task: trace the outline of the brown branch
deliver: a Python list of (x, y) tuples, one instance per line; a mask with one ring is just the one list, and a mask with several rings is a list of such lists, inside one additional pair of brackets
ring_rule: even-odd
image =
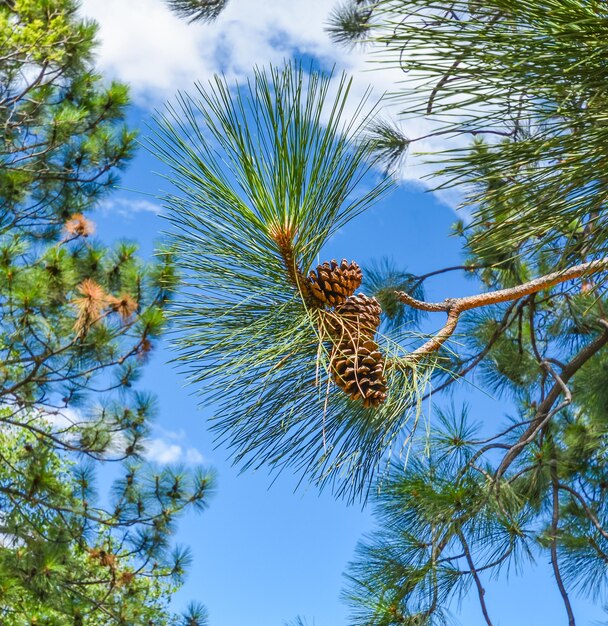
[[(527, 444), (532, 440), (543, 425), (557, 412), (553, 407), (555, 403), (564, 392), (564, 387), (576, 372), (603, 347), (608, 343), (608, 324), (606, 324), (606, 330), (594, 340), (579, 351), (575, 356), (562, 370), (559, 375), (559, 379), (555, 383), (539, 406), (534, 419), (515, 444), (511, 446), (501, 463), (496, 472), (496, 479), (503, 475), (512, 462), (519, 456)], [(569, 404), (569, 398), (556, 407), (560, 410)]]
[(455, 330), (459, 321), (460, 311), (456, 310), (450, 310), (448, 314), (447, 320), (445, 324), (439, 332), (420, 347), (416, 349), (406, 357), (408, 361), (417, 361), (424, 356), (430, 354), (439, 350), (444, 343), (451, 337)]
[(550, 549), (552, 566), (555, 578), (567, 612), (569, 626), (575, 626), (575, 620), (574, 615), (568, 594), (563, 581), (559, 567), (557, 548), (557, 544), (559, 527), (559, 486), (555, 461), (554, 459), (551, 466), (552, 492), (552, 512), (551, 535), (551, 544)]
[(277, 244), (281, 258), (290, 280), (300, 293), (306, 304), (311, 305), (313, 301), (308, 282), (301, 270), (295, 257), (293, 246), (293, 239), (294, 235), (291, 226), (272, 226), (269, 230), (269, 235), (273, 241)]
[(483, 349), (475, 355), (467, 358), (462, 364), (461, 369), (456, 372), (452, 373), (450, 378), (432, 389), (421, 397), (420, 400), (422, 402), (438, 392), (442, 391), (456, 382), (461, 380), (481, 362), (490, 351), (502, 333), (511, 323), (510, 317), (515, 307), (521, 305), (514, 302), (507, 309), (501, 321), (490, 339)]
[(574, 266), (570, 268), (548, 274), (517, 286), (476, 295), (457, 298), (451, 298), (438, 303), (431, 303), (418, 300), (403, 292), (396, 292), (397, 298), (405, 304), (417, 309), (432, 312), (445, 312), (449, 315), (446, 323), (438, 333), (424, 344), (405, 357), (406, 362), (416, 362), (425, 356), (437, 351), (451, 336), (455, 330), (462, 312), (473, 309), (519, 299), (585, 275), (599, 272), (608, 268), (608, 257)]
[[(473, 44), (469, 44), (465, 50), (458, 56), (452, 65), (442, 76), (431, 92), (427, 102), (426, 115), (432, 115), (435, 101), (441, 90), (451, 79), (452, 75), (469, 54)], [(503, 15), (503, 12), (499, 11), (487, 22), (485, 30), (487, 30), (497, 23)]]
[(475, 566), (469, 546), (462, 531), (458, 531), (458, 536), (464, 550), (465, 556), (472, 576), (473, 576), (477, 590), (480, 606), (485, 620), (488, 626), (493, 626), (487, 607), (485, 600), (485, 590), (483, 586), (476, 567)]

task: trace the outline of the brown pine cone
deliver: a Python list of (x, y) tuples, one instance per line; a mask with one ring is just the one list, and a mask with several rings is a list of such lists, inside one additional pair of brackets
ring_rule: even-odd
[(354, 400), (362, 400), (365, 407), (377, 407), (386, 400), (386, 380), (384, 374), (384, 359), (375, 342), (371, 340), (366, 340), (356, 347), (347, 344), (335, 348), (330, 364), (333, 381), (348, 395)]
[(330, 336), (339, 343), (348, 341), (359, 342), (360, 338), (367, 339), (373, 339), (380, 324), (381, 307), (375, 298), (370, 298), (361, 293), (348, 298), (344, 303), (336, 307), (333, 312), (327, 312), (325, 319), (325, 327)]
[(339, 265), (336, 259), (318, 266), (315, 271), (311, 271), (308, 278), (310, 291), (320, 306), (334, 307), (345, 302), (348, 297), (352, 295), (362, 282), (362, 272), (357, 263), (353, 261), (349, 263), (344, 258)]

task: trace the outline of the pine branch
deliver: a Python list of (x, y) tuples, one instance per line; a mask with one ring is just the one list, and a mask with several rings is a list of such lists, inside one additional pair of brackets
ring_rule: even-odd
[(191, 22), (210, 22), (216, 19), (224, 9), (229, 0), (165, 0), (169, 8), (178, 16)]
[[(375, 116), (375, 107), (367, 105), (367, 96), (346, 108), (351, 96), (351, 80), (341, 76), (335, 91), (332, 76), (288, 64), (283, 67), (256, 71), (248, 84), (234, 88), (218, 77), (195, 96), (184, 96), (160, 118), (152, 149), (172, 169), (172, 178), (180, 193), (167, 198), (173, 243), (188, 289), (175, 311), (181, 360), (190, 364), (191, 381), (204, 384), (207, 399), (218, 402), (213, 429), (233, 448), (235, 458), (246, 466), (266, 462), (278, 468), (290, 465), (311, 475), (321, 483), (335, 483), (337, 493), (360, 494), (368, 488), (388, 448), (402, 443), (403, 426), (419, 408), (413, 396), (427, 374), (382, 367), (399, 347), (384, 344), (379, 358), (371, 337), (339, 364), (359, 363), (358, 351), (365, 349), (383, 372), (375, 371), (377, 387), (348, 387), (337, 379), (336, 355), (324, 329), (333, 311), (308, 305), (308, 286), (317, 256), (331, 234), (382, 196), (393, 183), (384, 176), (369, 190), (357, 194), (358, 185), (373, 165), (364, 141), (365, 125)], [(391, 393), (384, 397), (384, 375)]]
[(550, 544), (551, 562), (556, 582), (568, 616), (568, 626), (575, 626), (575, 619), (571, 603), (560, 570), (557, 549), (558, 542), (559, 522), (560, 509), (559, 498), (559, 485), (557, 471), (555, 464), (555, 459), (552, 459), (550, 473), (551, 471), (552, 495), (552, 511)]
[(342, 4), (335, 7), (332, 12), (329, 19), (329, 23), (326, 30), (333, 41), (339, 44), (351, 46), (363, 41), (370, 28), (370, 20), (373, 14), (375, 1), (371, 0), (348, 0)]
[(567, 485), (562, 483), (558, 483), (559, 489), (566, 491), (577, 500), (596, 529), (600, 533), (603, 538), (608, 540), (608, 531), (603, 528), (597, 516), (587, 503), (581, 494)]
[(413, 298), (404, 292), (398, 292), (397, 297), (405, 304), (417, 309), (430, 312), (446, 312), (448, 316), (447, 322), (437, 334), (420, 347), (404, 357), (404, 362), (415, 363), (435, 352), (450, 338), (456, 329), (461, 314), (465, 311), (477, 308), (519, 299), (573, 279), (605, 270), (608, 266), (608, 258), (606, 258), (577, 265), (568, 269), (548, 274), (518, 286), (477, 295), (458, 298), (447, 299), (441, 303), (429, 303), (417, 300)]
[(474, 563), (470, 548), (461, 529), (457, 534), (463, 547), (465, 556), (472, 575), (474, 579), (482, 612), (485, 620), (488, 626), (493, 626), (487, 607), (485, 600), (485, 590), (483, 586), (477, 570)]
[[(551, 20), (545, 18), (552, 3), (511, 0), (483, 3), (458, 0), (430, 4), (425, 0), (386, 0), (368, 5), (373, 15), (358, 26), (358, 21), (350, 22), (358, 3), (350, 1), (343, 12), (344, 26), (333, 20), (340, 39), (348, 42), (364, 28), (365, 42), (376, 49), (376, 62), (396, 68), (417, 78), (397, 84), (391, 96), (400, 103), (403, 120), (429, 115), (434, 128), (427, 136), (452, 135), (453, 144), (435, 153), (441, 164), (434, 173), (441, 177), (440, 188), (462, 186), (469, 205), (474, 205), (475, 246), (490, 255), (500, 246), (506, 253), (517, 245), (534, 250), (549, 240), (559, 247), (565, 228), (578, 221), (583, 226), (592, 215), (601, 215), (607, 186), (599, 172), (605, 171), (604, 128), (594, 123), (605, 104), (606, 69), (599, 60), (606, 56), (605, 18), (602, 1), (560, 3)], [(464, 149), (463, 140), (472, 135), (504, 136), (508, 141), (489, 140), (482, 151)], [(600, 227), (589, 235), (589, 250), (603, 256), (606, 228), (599, 219)], [(506, 178), (513, 184), (486, 192), (486, 183)], [(404, 148), (419, 138), (401, 144)], [(491, 220), (492, 228), (483, 227)]]
[[(521, 453), (527, 444), (531, 441), (542, 427), (555, 413), (554, 404), (563, 393), (565, 385), (583, 365), (608, 343), (608, 323), (602, 323), (606, 330), (590, 343), (583, 347), (570, 362), (566, 364), (560, 373), (560, 380), (555, 383), (539, 406), (534, 419), (515, 444), (509, 447), (509, 450), (502, 460), (495, 474), (496, 479), (500, 478), (512, 463)], [(567, 406), (567, 402), (559, 405), (560, 409)]]

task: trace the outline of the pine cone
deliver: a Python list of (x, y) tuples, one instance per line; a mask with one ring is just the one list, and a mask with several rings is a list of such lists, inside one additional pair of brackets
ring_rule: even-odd
[(362, 400), (365, 408), (377, 407), (386, 400), (386, 380), (384, 374), (384, 359), (378, 348), (378, 343), (368, 339), (355, 346), (348, 344), (336, 347), (330, 364), (333, 381), (348, 395), (354, 400)]
[(321, 318), (321, 325), (329, 336), (333, 345), (330, 367), (332, 379), (352, 400), (361, 400), (365, 408), (376, 407), (385, 402), (387, 386), (384, 374), (385, 362), (377, 343), (373, 340), (380, 323), (381, 308), (377, 300), (361, 294), (353, 295), (362, 282), (362, 271), (356, 262), (348, 263), (344, 258), (339, 265), (335, 260), (321, 264), (309, 274), (307, 281), (308, 290), (314, 305), (325, 309)]
[(320, 305), (334, 307), (345, 302), (348, 297), (352, 295), (362, 282), (362, 271), (356, 262), (348, 263), (344, 258), (339, 265), (336, 259), (318, 266), (315, 271), (311, 271), (308, 278), (311, 293)]
[(336, 307), (335, 312), (335, 316), (331, 318), (329, 325), (330, 330), (335, 338), (339, 339), (348, 334), (357, 342), (359, 336), (368, 339), (373, 339), (380, 324), (380, 314), (383, 312), (376, 298), (370, 298), (364, 294), (359, 293), (355, 296), (351, 296), (342, 304)]

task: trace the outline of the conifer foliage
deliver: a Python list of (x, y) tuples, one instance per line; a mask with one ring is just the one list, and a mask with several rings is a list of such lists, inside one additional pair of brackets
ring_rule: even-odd
[[(0, 4), (0, 123), (3, 132), (0, 147), (0, 534), (0, 622), (12, 626), (28, 623), (71, 625), (178, 623), (165, 606), (170, 593), (178, 585), (187, 559), (184, 551), (173, 551), (169, 540), (177, 515), (187, 507), (203, 507), (213, 479), (207, 472), (158, 471), (144, 466), (140, 457), (154, 411), (154, 398), (135, 388), (137, 378), (165, 324), (168, 289), (175, 281), (172, 260), (167, 254), (148, 264), (137, 256), (137, 246), (123, 241), (110, 249), (95, 240), (90, 212), (132, 154), (134, 134), (123, 125), (128, 97), (124, 84), (103, 85), (91, 64), (96, 26), (81, 19), (73, 0), (18, 1)], [(113, 461), (123, 461), (111, 497), (97, 498), (94, 467)], [(193, 608), (191, 624), (200, 624), (201, 611)]]
[[(342, 81), (334, 99), (326, 88), (333, 79), (289, 67), (256, 72), (250, 84), (231, 89), (219, 79), (194, 97), (185, 97), (160, 120), (155, 150), (171, 166), (178, 193), (166, 199), (173, 226), (173, 243), (189, 285), (176, 307), (182, 364), (218, 407), (214, 428), (246, 465), (294, 466), (352, 496), (376, 487), (381, 529), (363, 542), (350, 571), (353, 623), (368, 626), (429, 626), (449, 623), (450, 612), (465, 592), (477, 595), (484, 623), (493, 626), (490, 580), (515, 574), (520, 564), (541, 557), (562, 599), (565, 623), (575, 625), (574, 590), (595, 599), (606, 592), (608, 553), (605, 360), (608, 341), (605, 289), (608, 274), (606, 160), (607, 15), (605, 2), (572, 0), (508, 0), (429, 2), (425, 0), (349, 0), (334, 12), (330, 29), (338, 43), (378, 45), (376, 58), (403, 71), (404, 81), (394, 93), (404, 118), (423, 116), (434, 126), (425, 137), (409, 137), (385, 121), (346, 115), (347, 82)], [(439, 137), (456, 142), (436, 156), (440, 186), (461, 186), (472, 218), (455, 226), (463, 244), (463, 264), (416, 276), (384, 262), (362, 272), (363, 294), (356, 293), (359, 271), (346, 261), (321, 263), (324, 243), (335, 229), (376, 200), (385, 188), (352, 194), (375, 153), (394, 169), (419, 140)], [(433, 397), (475, 373), (475, 384), (511, 403), (508, 417), (498, 401), (495, 415), (484, 415), (482, 428), (462, 410), (444, 411), (432, 418), (433, 430), (416, 441), (406, 464), (395, 455), (380, 483), (373, 482), (389, 453), (411, 438), (425, 374), (431, 378)], [(423, 286), (432, 276), (461, 270), (477, 280), (480, 294), (426, 303)], [(412, 350), (397, 349), (406, 325), (421, 321), (421, 313), (446, 315), (444, 326)]]
[(179, 17), (187, 19), (191, 22), (204, 21), (212, 21), (221, 13), (227, 4), (229, 0), (166, 0), (168, 7)]
[[(493, 578), (501, 584), (523, 564), (549, 563), (546, 585), (554, 584), (563, 602), (563, 623), (576, 624), (575, 593), (595, 601), (606, 592), (607, 537), (605, 392), (599, 381), (604, 380), (608, 321), (606, 317), (606, 161), (606, 64), (606, 3), (573, 0), (458, 2), (427, 2), (423, 0), (351, 0), (335, 11), (331, 28), (338, 42), (365, 43), (381, 55), (382, 63), (401, 68), (407, 78), (394, 92), (405, 120), (423, 116), (435, 126), (426, 137), (409, 137), (387, 124), (378, 125), (375, 140), (378, 153), (396, 163), (398, 154), (415, 148), (418, 140), (443, 137), (445, 149), (438, 155), (440, 186), (461, 186), (472, 218), (456, 225), (466, 257), (461, 266), (434, 270), (393, 294), (393, 307), (448, 314), (445, 327), (412, 355), (445, 347), (458, 328), (458, 338), (442, 356), (445, 369), (433, 371), (434, 397), (476, 372), (475, 382), (490, 393), (511, 403), (507, 417), (497, 402), (496, 412), (472, 417), (464, 407), (433, 415), (433, 433), (412, 452), (407, 468), (395, 465), (377, 500), (381, 529), (362, 544), (350, 571), (354, 623), (367, 625), (446, 624), (464, 592), (478, 596), (481, 619), (490, 626), (504, 620), (493, 608)], [(440, 272), (465, 271), (480, 282), (480, 295), (461, 299), (450, 293), (444, 302), (430, 304), (410, 289)], [(375, 282), (383, 290), (382, 271)]]
[(172, 179), (180, 193), (165, 198), (173, 230), (173, 250), (184, 273), (188, 291), (175, 304), (182, 364), (209, 399), (218, 401), (214, 427), (245, 465), (266, 461), (276, 468), (291, 465), (321, 483), (332, 482), (337, 492), (352, 495), (367, 491), (387, 449), (404, 444), (396, 438), (415, 411), (404, 410), (412, 401), (416, 370), (389, 359), (399, 346), (375, 336), (379, 313), (375, 301), (351, 294), (361, 279), (357, 264), (334, 261), (319, 265), (317, 258), (331, 234), (385, 193), (391, 182), (385, 177), (369, 189), (357, 189), (372, 163), (363, 132), (375, 109), (350, 97), (351, 80), (288, 65), (257, 72), (248, 84), (232, 87), (218, 77), (208, 87), (199, 86), (197, 96), (184, 96), (159, 119), (153, 151), (171, 167)]
[[(435, 2), (424, 0), (348, 0), (337, 5), (328, 29), (338, 43), (366, 44), (383, 66), (401, 69), (405, 79), (393, 95), (405, 120), (422, 116), (434, 125), (425, 137), (405, 136), (396, 125), (378, 124), (376, 130), (377, 149), (388, 158), (416, 149), (417, 142), (441, 136), (445, 141), (445, 150), (435, 157), (444, 173), (442, 187), (478, 182), (482, 195), (470, 197), (475, 226), (482, 226), (482, 216), (474, 210), (477, 201), (485, 204), (486, 231), (479, 231), (475, 244), (487, 254), (508, 254), (511, 247), (552, 239), (555, 246), (561, 247), (563, 232), (569, 224), (572, 234), (601, 209), (607, 192), (605, 178), (595, 175), (606, 168), (605, 88), (608, 70), (599, 60), (607, 55), (606, 3), (601, 0), (548, 0), (539, 2), (510, 0)], [(600, 219), (587, 234), (587, 250), (594, 255), (605, 255), (606, 232)], [(468, 152), (467, 143), (473, 140), (483, 145), (483, 150)], [(508, 203), (512, 208), (509, 220), (497, 210)], [(516, 185), (498, 184), (506, 174)], [(490, 214), (487, 201), (491, 197), (496, 208)]]

